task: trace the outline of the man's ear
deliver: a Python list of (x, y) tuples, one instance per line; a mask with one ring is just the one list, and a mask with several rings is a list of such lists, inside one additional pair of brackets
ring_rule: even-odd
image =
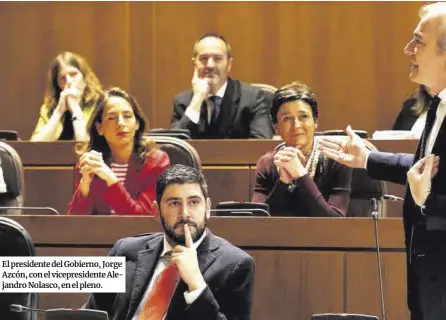
[(206, 220), (210, 218), (210, 217), (211, 211), (210, 213), (211, 207), (211, 201), (209, 197), (206, 200)]
[(152, 205), (154, 213), (154, 216), (155, 220), (160, 222), (161, 221), (160, 216), (160, 210), (157, 202), (155, 201), (153, 201)]
[(232, 67), (233, 58), (231, 58), (233, 57), (229, 58), (228, 63), (228, 73), (231, 71)]

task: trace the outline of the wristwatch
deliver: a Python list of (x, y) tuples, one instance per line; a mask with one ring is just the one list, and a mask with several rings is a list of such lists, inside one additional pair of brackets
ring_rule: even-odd
[(298, 182), (297, 179), (294, 179), (288, 186), (288, 188), (287, 188), (289, 192), (294, 192), (298, 185), (297, 186)]

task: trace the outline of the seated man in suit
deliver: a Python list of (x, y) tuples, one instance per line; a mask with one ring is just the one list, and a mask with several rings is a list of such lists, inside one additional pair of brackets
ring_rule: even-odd
[(192, 90), (185, 91), (177, 95), (174, 100), (174, 108), (171, 123), (172, 129), (189, 129), (193, 139), (202, 138), (208, 139), (243, 138), (272, 138), (273, 134), (272, 124), (269, 115), (269, 106), (262, 91), (250, 85), (227, 77), (232, 65), (231, 48), (223, 36), (210, 33), (202, 36), (195, 43), (192, 61), (194, 62), (194, 72), (192, 80)]
[(86, 305), (87, 308), (108, 311), (110, 320), (139, 319), (149, 320), (156, 319), (174, 320), (250, 319), (253, 296), (255, 265), (252, 257), (223, 239), (215, 236), (205, 227), (210, 215), (211, 205), (204, 176), (196, 169), (182, 165), (176, 165), (166, 169), (158, 178), (156, 188), (156, 216), (160, 221), (164, 232), (121, 239), (115, 244), (110, 256), (126, 256), (126, 293), (96, 293), (91, 295)]

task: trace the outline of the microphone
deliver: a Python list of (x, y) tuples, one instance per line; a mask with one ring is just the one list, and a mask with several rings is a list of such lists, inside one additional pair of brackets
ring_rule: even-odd
[(46, 312), (47, 310), (32, 308), (21, 305), (15, 304), (11, 304), (10, 307), (10, 311), (19, 313), (22, 312)]
[(372, 198), (371, 201), (371, 205), (372, 217), (374, 221), (375, 241), (377, 257), (377, 262), (379, 281), (380, 298), (381, 306), (381, 318), (382, 320), (386, 320), (386, 314), (385, 309), (384, 296), (382, 280), (382, 271), (381, 264), (380, 249), (379, 240), (378, 217), (379, 216), (378, 209), (378, 204), (376, 198)]
[(10, 210), (8, 209), (15, 210), (29, 210), (34, 211), (32, 210), (39, 211), (50, 211), (56, 214), (56, 215), (60, 215), (60, 214), (55, 208), (49, 207), (40, 207), (22, 206), (0, 206), (0, 210)]

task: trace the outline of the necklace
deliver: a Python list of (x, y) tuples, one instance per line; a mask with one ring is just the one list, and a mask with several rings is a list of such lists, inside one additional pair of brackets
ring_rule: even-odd
[[(319, 142), (317, 137), (314, 138), (313, 148), (306, 163), (305, 168), (309, 174), (310, 178), (314, 180), (314, 178), (316, 171), (317, 166), (319, 161), (320, 151), (318, 147)], [(288, 187), (288, 191), (293, 193), (296, 187), (296, 186), (294, 182), (292, 182)]]
[(314, 138), (313, 148), (308, 159), (306, 164), (305, 167), (311, 179), (315, 179), (314, 178), (316, 171), (317, 166), (319, 161), (320, 151), (318, 147), (319, 142), (317, 137)]

